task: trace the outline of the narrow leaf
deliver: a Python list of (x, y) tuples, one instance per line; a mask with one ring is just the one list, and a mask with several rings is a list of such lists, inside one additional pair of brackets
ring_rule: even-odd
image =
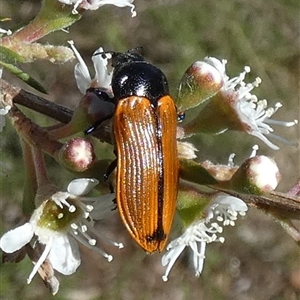
[(13, 51), (7, 48), (0, 45), (0, 61), (2, 61), (6, 63), (13, 64), (18, 62), (22, 62), (23, 60), (23, 59), (20, 55)]
[(26, 73), (16, 66), (10, 63), (6, 63), (2, 61), (0, 61), (0, 66), (4, 67), (6, 69), (10, 72), (15, 75), (23, 81), (25, 82), (32, 87), (41, 92), (47, 94), (47, 92), (45, 88), (36, 80), (28, 74)]

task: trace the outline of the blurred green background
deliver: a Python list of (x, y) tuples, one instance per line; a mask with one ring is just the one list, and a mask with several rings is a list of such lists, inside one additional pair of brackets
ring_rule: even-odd
[[(192, 62), (211, 56), (228, 59), (227, 70), (230, 77), (239, 75), (245, 65), (251, 66), (251, 74), (247, 77), (250, 83), (257, 76), (261, 77), (263, 83), (253, 92), (261, 99), (266, 98), (271, 106), (280, 101), (284, 106), (272, 118), (282, 120), (300, 119), (299, 112), (300, 4), (298, 0), (279, 0), (275, 1), (247, 0), (152, 0), (148, 1), (136, 1), (137, 18), (131, 18), (129, 8), (122, 9), (112, 6), (105, 6), (98, 10), (86, 12), (81, 20), (70, 27), (69, 32), (57, 32), (45, 38), (42, 42), (67, 45), (67, 40), (74, 40), (77, 48), (92, 70), (91, 55), (100, 45), (106, 50), (125, 51), (130, 48), (143, 46), (145, 57), (164, 71), (169, 79), (171, 94), (175, 94), (178, 83), (183, 73)], [(200, 278), (194, 278), (189, 252), (183, 254), (173, 268), (166, 284), (161, 279), (164, 270), (160, 262), (162, 254), (146, 255), (129, 237), (117, 215), (98, 224), (99, 229), (115, 240), (124, 242), (125, 246), (123, 250), (107, 249), (115, 258), (111, 263), (82, 246), (82, 265), (74, 275), (67, 277), (56, 274), (62, 284), (56, 300), (100, 300), (108, 299), (135, 300), (166, 299), (179, 300), (197, 299), (210, 300), (216, 299), (263, 300), (300, 299), (300, 262), (299, 249), (294, 242), (272, 218), (251, 208), (246, 217), (238, 221), (236, 227), (225, 229), (226, 244), (208, 244), (203, 272)], [(197, 135), (192, 140), (199, 150), (198, 160), (209, 159), (215, 163), (226, 163), (231, 152), (236, 152), (236, 163), (240, 163), (250, 154), (252, 145), (259, 144), (260, 148), (259, 154), (265, 154), (275, 158), (282, 173), (282, 181), (278, 189), (286, 192), (300, 176), (299, 147), (292, 147), (273, 141), (281, 147), (280, 151), (273, 151), (253, 137), (231, 132), (218, 136)], [(9, 124), (2, 133), (0, 142), (1, 170), (1, 215), (0, 234), (16, 226), (22, 217), (21, 206), (23, 178), (21, 152), (17, 136)], [(48, 62), (38, 62), (22, 67), (42, 82), (49, 92), (48, 99), (71, 108), (75, 107), (81, 96), (77, 88), (73, 74), (74, 62), (63, 65), (53, 65)], [(0, 264), (0, 299), (11, 300), (18, 299), (29, 300), (53, 298), (43, 285), (37, 275), (30, 285), (25, 284), (32, 265), (28, 258), (18, 264)], [(3, 23), (1, 27), (12, 29), (25, 24), (38, 12), (40, 1), (0, 0), (0, 17), (10, 17), (12, 21)], [(64, 190), (71, 177), (69, 173), (61, 171), (53, 160), (48, 159), (51, 178)], [(277, 134), (291, 141), (299, 141), (299, 126), (284, 128), (273, 126)], [(28, 90), (33, 90), (5, 72), (4, 78)], [(175, 220), (172, 236), (176, 237), (181, 232), (180, 220)], [(40, 124), (48, 124), (47, 119), (29, 113)]]

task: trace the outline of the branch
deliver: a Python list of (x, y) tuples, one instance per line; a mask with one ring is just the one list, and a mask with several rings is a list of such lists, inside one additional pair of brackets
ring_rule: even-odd
[[(22, 89), (14, 86), (2, 79), (0, 79), (0, 96), (4, 106), (7, 105), (13, 106), (15, 104), (19, 104), (32, 110), (42, 114), (55, 120), (62, 123), (66, 124), (70, 122), (73, 114), (73, 111), (65, 107), (52, 102)], [(113, 143), (111, 133), (111, 120), (106, 120), (101, 124), (96, 132), (91, 135), (95, 137), (101, 141), (111, 144)], [(53, 126), (57, 128), (57, 125)]]
[(239, 198), (251, 206), (264, 211), (278, 218), (286, 219), (284, 218), (292, 219), (296, 219), (300, 220), (300, 197), (292, 196), (288, 194), (284, 193), (276, 192), (274, 191), (270, 193), (265, 195), (261, 195), (243, 194), (237, 192), (226, 190), (222, 191), (226, 193)]
[(0, 78), (0, 86), (1, 96), (5, 97), (7, 94), (12, 99), (14, 104), (19, 104), (40, 113), (53, 119), (63, 123), (67, 123), (71, 120), (73, 112), (72, 110), (49, 101), (43, 98), (26, 91), (18, 87), (13, 86), (4, 80)]

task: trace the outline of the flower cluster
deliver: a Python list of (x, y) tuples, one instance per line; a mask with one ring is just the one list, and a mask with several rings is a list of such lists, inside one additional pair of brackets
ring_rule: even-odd
[[(253, 83), (244, 83), (245, 75), (250, 72), (250, 67), (246, 66), (243, 72), (230, 79), (226, 73), (226, 60), (221, 61), (213, 57), (206, 57), (201, 65), (201, 69), (193, 67), (200, 64), (196, 61), (187, 71), (193, 78), (197, 78), (198, 82), (201, 86), (199, 88), (193, 84), (193, 93), (195, 89), (204, 89), (202, 76), (197, 75), (199, 72), (203, 73), (203, 69), (206, 69), (205, 77), (214, 78), (207, 82), (207, 89), (211, 94), (207, 104), (193, 121), (183, 126), (185, 131), (186, 136), (199, 132), (219, 134), (229, 130), (234, 130), (241, 131), (254, 136), (260, 139), (267, 145), (276, 151), (280, 148), (271, 142), (268, 138), (272, 138), (277, 139), (287, 144), (291, 144), (290, 142), (274, 134), (274, 129), (269, 125), (280, 125), (288, 127), (298, 124), (298, 120), (286, 122), (270, 119), (282, 105), (281, 103), (276, 103), (274, 108), (267, 105), (267, 100), (258, 100), (257, 96), (250, 92), (261, 83), (261, 79), (257, 77)], [(187, 93), (183, 89), (191, 89), (190, 83), (186, 88), (181, 81), (179, 89), (179, 95)], [(220, 88), (216, 93), (216, 89), (211, 90), (211, 86), (219, 86), (220, 82), (222, 83)], [(203, 102), (199, 98), (198, 103)], [(183, 81), (187, 79), (184, 76)]]
[(67, 192), (58, 192), (54, 194), (48, 199), (44, 201), (33, 213), (29, 221), (23, 225), (12, 230), (4, 234), (0, 241), (0, 248), (7, 253), (12, 253), (19, 250), (36, 237), (39, 243), (45, 246), (44, 250), (28, 278), (27, 282), (30, 283), (32, 279), (37, 272), (43, 262), (48, 259), (55, 270), (65, 275), (73, 274), (81, 263), (78, 246), (76, 240), (99, 253), (109, 261), (114, 258), (96, 246), (97, 239), (90, 236), (91, 233), (96, 237), (119, 248), (123, 248), (123, 244), (114, 242), (104, 236), (102, 236), (93, 228), (94, 224), (94, 220), (106, 217), (113, 208), (114, 193), (105, 196), (94, 198), (82, 197), (86, 194), (99, 182), (94, 179), (83, 178), (74, 180), (68, 186)]
[[(246, 66), (243, 72), (238, 76), (230, 79), (225, 72), (226, 60), (222, 60), (222, 65), (219, 60), (215, 65), (218, 70), (223, 74), (224, 84), (220, 91), (223, 97), (224, 105), (229, 105), (241, 124), (245, 132), (257, 137), (267, 144), (270, 147), (275, 150), (279, 149), (278, 147), (268, 140), (266, 136), (281, 140), (286, 143), (290, 143), (289, 142), (273, 134), (272, 135), (273, 129), (269, 124), (276, 125), (280, 125), (288, 127), (292, 126), (298, 123), (298, 121), (286, 122), (269, 119), (283, 105), (280, 102), (276, 103), (274, 108), (267, 105), (267, 100), (260, 100), (254, 95), (250, 93), (256, 86), (257, 88), (262, 81), (258, 76), (253, 83), (245, 83), (244, 81), (246, 74), (250, 72), (250, 67)], [(210, 61), (216, 60), (212, 58), (206, 58)]]
[(213, 199), (206, 209), (206, 218), (194, 221), (185, 231), (180, 237), (170, 242), (167, 248), (167, 252), (162, 259), (162, 265), (167, 267), (165, 273), (162, 277), (164, 281), (168, 281), (168, 276), (174, 264), (179, 256), (187, 246), (191, 249), (193, 254), (193, 264), (196, 276), (199, 276), (202, 272), (205, 256), (206, 244), (214, 242), (219, 242), (223, 243), (225, 241), (224, 237), (217, 237), (223, 230), (223, 226), (234, 226), (237, 219), (238, 215), (244, 216), (248, 208), (246, 204), (240, 199), (220, 193)]

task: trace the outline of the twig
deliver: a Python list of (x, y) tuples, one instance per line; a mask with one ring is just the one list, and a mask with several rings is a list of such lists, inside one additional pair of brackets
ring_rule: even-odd
[[(73, 111), (65, 107), (52, 102), (22, 89), (14, 86), (2, 79), (0, 79), (0, 99), (2, 96), (2, 101), (4, 105), (9, 105), (13, 106), (11, 102), (6, 102), (5, 99), (6, 98), (13, 102), (13, 104), (18, 104), (33, 110), (57, 121), (66, 124), (70, 122), (73, 114)], [(98, 130), (91, 134), (93, 136), (97, 138), (101, 141), (111, 144), (113, 143), (111, 133), (111, 120), (106, 120), (99, 126)], [(61, 125), (57, 124), (52, 127), (53, 128)]]
[(43, 98), (33, 94), (20, 88), (13, 86), (4, 80), (0, 78), (0, 91), (1, 91), (0, 95), (10, 95), (10, 96), (15, 104), (19, 104), (42, 114), (60, 122), (65, 123), (69, 123), (72, 117), (73, 111), (67, 108), (54, 103)]
[(246, 202), (251, 206), (264, 211), (275, 216), (283, 218), (287, 218), (296, 219), (300, 220), (300, 197), (292, 196), (287, 194), (274, 191), (268, 194), (262, 195), (242, 194), (234, 191), (226, 190), (222, 191), (226, 193), (239, 198)]

